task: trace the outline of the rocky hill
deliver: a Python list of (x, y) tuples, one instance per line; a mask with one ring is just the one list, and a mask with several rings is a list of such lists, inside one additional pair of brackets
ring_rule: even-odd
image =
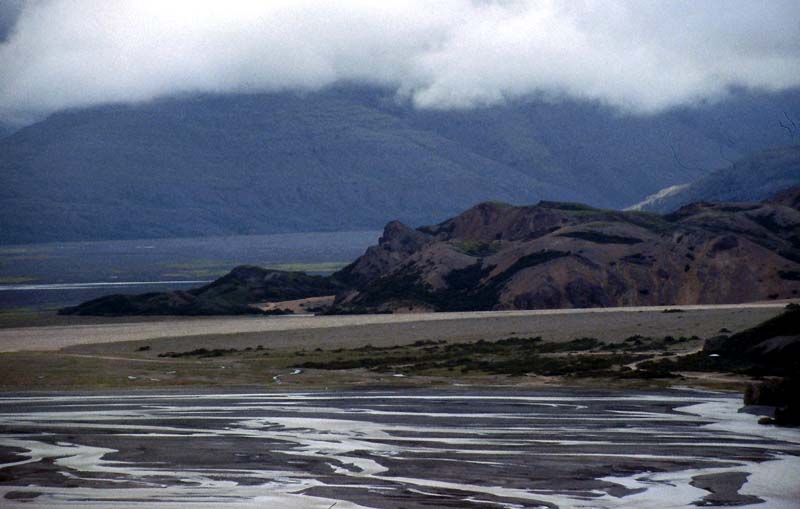
[(787, 133), (777, 124), (785, 111), (800, 110), (800, 89), (768, 95), (735, 91), (724, 101), (645, 116), (625, 115), (599, 104), (571, 101), (521, 101), (495, 107), (448, 111), (423, 111), (397, 101), (392, 92), (374, 88), (342, 87), (301, 95), (289, 93), (172, 98), (132, 105), (115, 105), (59, 113), (0, 139), (0, 243), (142, 238), (365, 229), (379, 228), (393, 218), (415, 226), (441, 221), (480, 201), (497, 200), (518, 204), (533, 203), (544, 198), (584, 202), (600, 207), (621, 208), (669, 185), (693, 181), (725, 163), (764, 148), (787, 143)]
[(798, 297), (800, 290), (800, 210), (777, 203), (749, 203), (691, 204), (665, 217), (650, 213), (601, 210), (578, 204), (542, 202), (534, 206), (518, 207), (497, 203), (483, 203), (441, 224), (414, 230), (396, 222), (388, 224), (380, 242), (338, 275), (356, 290), (339, 295), (336, 304), (337, 311), (358, 312), (417, 310), (451, 311), (485, 309), (521, 309), (726, 303)]
[(190, 292), (106, 297), (64, 311), (79, 314), (206, 314), (254, 312), (249, 304), (337, 294), (331, 313), (488, 310), (728, 303), (800, 297), (800, 189), (781, 194), (776, 202), (746, 203), (692, 204), (664, 217), (653, 213), (610, 211), (572, 203), (542, 202), (533, 206), (518, 207), (500, 203), (482, 203), (449, 220), (433, 226), (413, 229), (395, 220), (387, 225), (379, 242), (345, 269), (327, 278), (241, 267), (207, 286)]
[(278, 301), (332, 295), (344, 289), (335, 279), (319, 276), (310, 276), (303, 273), (271, 270), (250, 266), (239, 266), (224, 276), (205, 286), (188, 291), (159, 292), (136, 295), (112, 295), (92, 300), (78, 306), (61, 309), (60, 314), (69, 314), (100, 316), (133, 315), (218, 315), (261, 314), (260, 310), (250, 304), (268, 301)]
[(800, 186), (800, 145), (776, 148), (759, 152), (742, 159), (729, 166), (712, 172), (689, 184), (672, 186), (650, 196), (629, 209), (665, 213), (673, 211), (686, 204), (699, 201), (709, 202), (758, 201), (766, 199), (780, 191), (793, 186)]

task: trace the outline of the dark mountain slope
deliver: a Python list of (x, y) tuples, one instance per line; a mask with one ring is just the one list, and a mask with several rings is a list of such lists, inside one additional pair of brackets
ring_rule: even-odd
[(15, 132), (15, 129), (10, 126), (7, 125), (0, 122), (0, 139), (8, 136)]
[(0, 139), (0, 243), (156, 237), (372, 228), (396, 218), (410, 224), (434, 223), (484, 199), (528, 204), (543, 198), (585, 202), (604, 207), (621, 207), (665, 186), (692, 180), (729, 158), (787, 140), (777, 121), (783, 109), (800, 110), (800, 91), (763, 95), (738, 93), (725, 103), (647, 117), (629, 117), (592, 104), (534, 102), (467, 111), (427, 112), (400, 105), (387, 92), (375, 89), (341, 88), (306, 95), (274, 94), (172, 99), (131, 106), (114, 106), (62, 113)]
[(25, 169), (3, 167), (9, 183), (2, 195), (4, 240), (30, 241), (66, 238), (119, 238), (289, 231), (329, 230), (372, 227), (394, 216), (419, 223), (451, 213), (485, 196), (514, 201), (553, 193), (553, 188), (474, 154), (437, 135), (414, 130), (391, 116), (347, 103), (296, 98), (291, 101), (252, 96), (250, 105), (241, 97), (234, 106), (223, 100), (162, 104), (157, 114), (136, 108), (109, 109), (99, 112), (65, 115), (13, 135), (0, 146), (1, 165), (11, 160)]
[(765, 150), (738, 161), (730, 166), (713, 172), (685, 186), (677, 188), (658, 197), (652, 197), (634, 207), (636, 209), (664, 213), (674, 210), (689, 203), (701, 201), (708, 202), (743, 202), (764, 200), (787, 188), (800, 185), (800, 145)]

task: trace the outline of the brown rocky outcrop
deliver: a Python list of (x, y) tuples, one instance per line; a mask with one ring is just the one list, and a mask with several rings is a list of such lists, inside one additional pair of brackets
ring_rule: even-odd
[(337, 301), (338, 311), (357, 312), (393, 311), (405, 308), (442, 310), (515, 309), (730, 303), (799, 297), (800, 278), (800, 211), (790, 206), (792, 198), (783, 197), (775, 202), (753, 203), (694, 203), (665, 216), (648, 213), (601, 210), (578, 204), (542, 202), (534, 206), (517, 207), (498, 203), (484, 203), (440, 224), (413, 230), (398, 223), (390, 223), (380, 242), (340, 273), (356, 288)]

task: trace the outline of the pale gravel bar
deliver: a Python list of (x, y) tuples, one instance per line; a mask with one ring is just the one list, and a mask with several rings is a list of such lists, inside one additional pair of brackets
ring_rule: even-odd
[[(109, 319), (109, 323), (10, 328), (0, 329), (0, 352), (31, 351), (52, 351), (78, 345), (174, 338), (218, 337), (223, 336), (248, 342), (255, 337), (279, 343), (264, 346), (283, 347), (282, 341), (305, 339), (308, 347), (325, 345), (352, 346), (365, 340), (376, 341), (376, 346), (435, 336), (450, 340), (495, 339), (512, 334), (539, 335), (556, 340), (590, 335), (607, 341), (624, 334), (695, 335), (703, 337), (717, 333), (722, 328), (735, 330), (751, 326), (778, 314), (786, 302), (740, 304), (508, 311), (371, 315), (258, 317), (211, 317), (166, 319), (159, 317), (151, 321), (119, 322)], [(667, 309), (682, 309), (684, 313), (662, 313)], [(405, 333), (404, 337), (392, 337), (394, 331)]]

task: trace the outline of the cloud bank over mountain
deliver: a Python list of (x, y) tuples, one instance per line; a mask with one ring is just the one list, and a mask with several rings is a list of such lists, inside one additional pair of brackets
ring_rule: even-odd
[(0, 121), (26, 123), (58, 110), (109, 103), (145, 101), (178, 94), (316, 90), (333, 84), (354, 82), (383, 86), (395, 91), (398, 99), (420, 108), (472, 108), (533, 96), (553, 100), (564, 97), (599, 101), (625, 113), (648, 114), (681, 105), (722, 98), (735, 87), (773, 91), (800, 86), (800, 5), (794, 0), (679, 0), (668, 2), (653, 0), (580, 1), (528, 0), (353, 1), (298, 0), (244, 1), (188, 0), (117, 2), (96, 0), (11, 0), (10, 17), (0, 10), (0, 28), (6, 31), (0, 46)]

